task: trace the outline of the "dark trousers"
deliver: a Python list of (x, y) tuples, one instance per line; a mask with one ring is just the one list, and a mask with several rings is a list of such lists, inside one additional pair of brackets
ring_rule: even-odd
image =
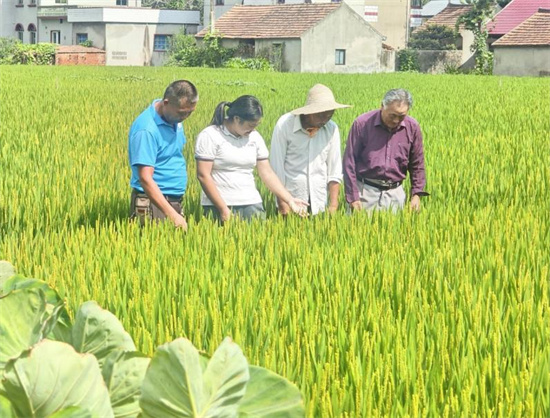
[[(152, 203), (147, 195), (132, 188), (130, 211), (130, 219), (139, 219), (140, 225), (144, 225), (147, 219), (150, 221), (164, 221), (166, 217), (162, 210)], [(183, 209), (181, 203), (183, 197), (165, 195), (164, 197), (177, 212), (183, 216)]]

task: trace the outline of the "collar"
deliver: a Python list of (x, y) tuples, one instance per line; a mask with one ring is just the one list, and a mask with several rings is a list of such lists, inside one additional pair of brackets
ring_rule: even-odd
[[(307, 135), (311, 138), (310, 133), (302, 126), (300, 118), (300, 115), (294, 115), (293, 133), (295, 133), (299, 131), (301, 131)], [(321, 130), (327, 127), (327, 126), (330, 121), (322, 127), (316, 130), (314, 136)]]
[(166, 125), (174, 129), (178, 127), (168, 123), (160, 116), (156, 110), (156, 103), (160, 102), (161, 100), (162, 99), (157, 99), (155, 100), (154, 100), (151, 106), (152, 116), (153, 114), (153, 119), (157, 126), (162, 125)]
[(220, 129), (223, 134), (234, 138), (237, 139), (241, 138), (243, 137), (238, 137), (233, 134), (222, 124), (223, 125), (219, 126)]

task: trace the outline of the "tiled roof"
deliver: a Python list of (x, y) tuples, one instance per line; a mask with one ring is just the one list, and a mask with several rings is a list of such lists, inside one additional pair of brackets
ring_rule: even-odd
[(550, 46), (550, 9), (539, 9), (539, 11), (530, 17), (518, 26), (513, 29), (492, 44), (494, 46)]
[[(322, 4), (279, 5), (267, 6), (235, 6), (219, 18), (215, 23), (215, 30), (222, 34), (224, 38), (252, 39), (267, 38), (300, 38), (302, 34), (340, 7), (340, 3)], [(195, 36), (201, 38), (208, 34), (209, 28), (205, 28)]]
[(550, 0), (513, 0), (497, 14), (494, 17), (491, 22), (487, 24), (488, 31), (492, 35), (504, 35), (538, 11), (539, 8), (550, 9)]
[(65, 46), (60, 46), (56, 47), (56, 53), (105, 53), (105, 51), (101, 49), (93, 47), (87, 47), (79, 45), (69, 45)]
[(430, 25), (434, 24), (448, 26), (454, 29), (457, 21), (459, 17), (466, 13), (470, 11), (472, 7), (471, 5), (453, 4), (448, 4), (446, 8), (436, 15), (430, 19), (426, 21), (423, 25)]

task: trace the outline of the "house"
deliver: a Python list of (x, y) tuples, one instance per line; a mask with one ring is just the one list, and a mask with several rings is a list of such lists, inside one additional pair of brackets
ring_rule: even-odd
[[(281, 59), (281, 67), (282, 71), (301, 72), (333, 72), (337, 73), (393, 71), (393, 62), (388, 67), (381, 64), (386, 61), (382, 54), (394, 53), (382, 47), (384, 37), (345, 3), (334, 3), (320, 4), (309, 4), (262, 6), (234, 6), (215, 23), (215, 30), (223, 36), (221, 44), (225, 47), (239, 47), (247, 46), (257, 54), (262, 50), (277, 50)], [(210, 29), (205, 28), (195, 36), (200, 40), (207, 34)]]
[[(538, 11), (539, 8), (550, 9), (550, 0), (512, 0), (498, 13), (493, 17), (492, 21), (487, 24), (487, 29), (489, 33), (488, 43), (491, 44), (498, 39), (505, 35)], [(546, 28), (546, 31), (550, 31), (550, 28)]]
[(106, 65), (160, 65), (164, 61), (170, 37), (184, 29), (189, 33), (196, 33), (200, 22), (200, 11), (190, 11), (159, 10), (141, 7), (141, 0), (3, 0), (1, 4), (2, 37), (14, 37), (25, 43), (49, 42), (61, 45), (76, 45), (89, 40), (94, 47), (106, 50)]
[[(455, 30), (458, 19), (463, 15), (471, 10), (472, 6), (463, 4), (455, 4), (449, 3), (443, 10), (430, 19), (425, 22), (423, 26), (434, 24), (446, 26), (454, 30)], [(469, 60), (472, 55), (470, 48), (474, 40), (474, 34), (460, 25), (458, 32), (460, 37), (457, 48), (462, 50), (462, 55), (461, 64), (462, 64)]]
[(346, 4), (386, 38), (386, 44), (398, 49), (406, 47), (411, 28), (421, 25), (421, 0), (215, 0), (211, 3), (207, 0), (204, 4), (204, 27), (209, 27), (211, 14), (215, 15), (215, 21), (236, 5), (254, 6), (265, 5), (294, 5), (311, 3), (316, 4), (326, 4), (342, 2)]
[(492, 44), (494, 51), (494, 65), (493, 74), (498, 75), (531, 76), (550, 76), (550, 9), (541, 9), (535, 13)]

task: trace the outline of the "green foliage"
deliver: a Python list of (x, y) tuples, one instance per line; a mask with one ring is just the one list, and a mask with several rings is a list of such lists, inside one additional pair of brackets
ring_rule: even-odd
[[(58, 295), (43, 282), (14, 275), (2, 283), (0, 290), (0, 309), (11, 314), (0, 316), (0, 334), (2, 338), (2, 350), (0, 354), (0, 411), (3, 416), (17, 418), (52, 416), (60, 418), (78, 418), (193, 417), (202, 416), (225, 417), (272, 417), (279, 413), (302, 418), (305, 414), (302, 396), (296, 387), (277, 375), (258, 367), (252, 369), (252, 379), (247, 360), (238, 345), (226, 338), (208, 361), (203, 357), (188, 339), (180, 338), (158, 348), (152, 360), (135, 350), (134, 342), (113, 314), (100, 308), (95, 302), (89, 301), (81, 305), (71, 329), (72, 335), (71, 344), (44, 338), (46, 329), (57, 323), (62, 310), (49, 310), (46, 294)], [(9, 263), (0, 262), (1, 273), (4, 278), (15, 271)], [(276, 389), (276, 397), (268, 389)]]
[(89, 39), (84, 41), (79, 44), (81, 46), (88, 47), (92, 47), (93, 45), (93, 41)]
[(445, 25), (432, 24), (415, 30), (412, 34), (408, 44), (408, 48), (422, 50), (452, 50), (456, 49), (457, 32)]
[(13, 42), (9, 41), (3, 41), (0, 45), (0, 64), (15, 65), (53, 65), (55, 60), (55, 51), (56, 45), (48, 43), (30, 44), (25, 44), (18, 42)]
[(244, 69), (264, 71), (273, 71), (273, 67), (267, 59), (263, 58), (243, 58), (235, 57), (228, 60), (224, 63), (224, 67), (228, 68), (239, 69)]
[(184, 34), (183, 32), (173, 36), (168, 52), (169, 56), (166, 66), (194, 67), (222, 67), (225, 61), (232, 57), (234, 53), (234, 49), (225, 48), (221, 46), (221, 35), (215, 34), (207, 34), (203, 40), (203, 45), (199, 46), (196, 42), (194, 36)]
[(406, 48), (398, 51), (397, 53), (398, 67), (398, 71), (407, 72), (415, 72), (420, 70), (419, 61), (418, 50)]
[(474, 35), (474, 41), (471, 46), (471, 51), (475, 56), (475, 73), (481, 75), (487, 75), (492, 74), (493, 66), (493, 54), (489, 49), (487, 44), (488, 32), (485, 26), (486, 21), (493, 16), (496, 4), (496, 0), (466, 0), (467, 3), (473, 6), (469, 11), (457, 19), (456, 29), (462, 24), (466, 30), (472, 31)]

